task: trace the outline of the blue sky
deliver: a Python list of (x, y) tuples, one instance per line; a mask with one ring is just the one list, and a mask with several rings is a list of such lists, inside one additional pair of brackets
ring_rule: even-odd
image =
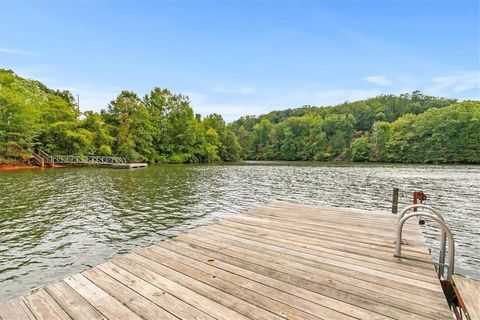
[(307, 104), (320, 106), (361, 99), (383, 93), (401, 93), (419, 89), (428, 94), (465, 99), (480, 99), (480, 49), (479, 0), (396, 1), (392, 0), (270, 1), (265, 0), (247, 1), (222, 0), (214, 1), (74, 1), (0, 1), (0, 67), (11, 69), (23, 76), (37, 79), (54, 88), (67, 89), (80, 96), (81, 110), (100, 110), (124, 88), (143, 95), (156, 86), (168, 88), (174, 92), (189, 94), (195, 111), (204, 115), (215, 112), (222, 114), (228, 122), (242, 115), (255, 114)]

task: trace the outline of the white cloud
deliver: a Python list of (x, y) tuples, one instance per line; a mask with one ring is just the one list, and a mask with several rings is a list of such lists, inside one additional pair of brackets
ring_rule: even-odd
[(255, 92), (255, 90), (253, 87), (249, 86), (243, 86), (236, 88), (230, 88), (223, 86), (214, 86), (216, 87), (212, 88), (212, 92), (217, 93), (223, 93), (236, 94), (240, 94), (245, 95), (250, 94)]
[(480, 89), (480, 72), (467, 72), (463, 73), (436, 77), (431, 80), (432, 84), (425, 89), (428, 91), (439, 95), (444, 94), (445, 91), (451, 91), (458, 93), (466, 91), (473, 89)]
[(6, 48), (0, 47), (0, 53), (12, 54), (17, 55), (32, 55), (32, 53), (28, 51), (21, 50), (9, 48)]
[(365, 81), (372, 83), (376, 85), (383, 86), (390, 86), (394, 83), (386, 77), (384, 76), (369, 76), (364, 78)]

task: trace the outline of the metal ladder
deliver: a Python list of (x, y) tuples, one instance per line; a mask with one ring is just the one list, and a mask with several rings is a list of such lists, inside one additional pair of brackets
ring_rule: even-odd
[[(444, 268), (447, 267), (447, 276), (446, 278), (449, 282), (454, 272), (455, 252), (455, 245), (453, 236), (451, 231), (438, 211), (430, 206), (422, 204), (414, 204), (403, 209), (399, 215), (396, 233), (396, 251), (394, 256), (397, 258), (410, 260), (428, 263), (432, 263), (438, 267), (438, 276), (441, 280), (444, 275)], [(418, 217), (429, 218), (437, 222), (441, 228), (441, 239), (440, 246), (439, 261), (434, 263), (434, 261), (401, 255), (403, 226), (407, 220), (414, 217)], [(423, 208), (431, 213), (419, 212), (408, 214), (406, 212), (418, 208)], [(448, 239), (448, 264), (445, 263), (447, 237)]]

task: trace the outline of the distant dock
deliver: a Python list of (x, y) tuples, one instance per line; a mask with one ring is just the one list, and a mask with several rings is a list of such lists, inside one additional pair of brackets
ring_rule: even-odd
[[(345, 208), (330, 208), (282, 202), (276, 202), (222, 220), (114, 259), (95, 267), (6, 302), (0, 305), (1, 320), (20, 319), (291, 319), (453, 319), (433, 264), (394, 258), (397, 215)], [(410, 219), (405, 223), (402, 244), (404, 253), (421, 259), (431, 259), (418, 224)]]
[(30, 160), (31, 163), (41, 167), (49, 166), (52, 167), (69, 167), (88, 166), (109, 167), (119, 169), (126, 169), (143, 168), (149, 165), (146, 163), (127, 163), (126, 159), (121, 157), (101, 156), (87, 156), (65, 155), (50, 155), (42, 150), (38, 150), (38, 153), (33, 153), (33, 156)]

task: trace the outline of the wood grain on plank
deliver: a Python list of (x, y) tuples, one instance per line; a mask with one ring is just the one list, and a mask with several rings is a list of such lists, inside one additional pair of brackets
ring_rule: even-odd
[(124, 305), (128, 305), (128, 307), (138, 315), (145, 319), (161, 319), (172, 320), (177, 318), (173, 315), (149, 300), (106, 274), (97, 268), (93, 268), (81, 273), (89, 280), (119, 301)]
[(468, 319), (471, 320), (480, 320), (480, 281), (471, 279), (458, 275), (452, 276), (453, 284), (465, 307)]
[(0, 304), (0, 316), (2, 320), (34, 320), (35, 318), (31, 311), (30, 311), (21, 298), (14, 298), (4, 303)]
[[(263, 308), (264, 312), (267, 311), (266, 315), (272, 317), (271, 313), (276, 314), (279, 319), (286, 317), (290, 319), (330, 319), (334, 318), (343, 319), (350, 319), (352, 318), (332, 310), (323, 308), (307, 303), (297, 308), (288, 303), (288, 299), (282, 293), (267, 287), (263, 287), (258, 284), (254, 286), (244, 286), (248, 279), (235, 278), (234, 274), (226, 273), (209, 273), (208, 265), (196, 265), (195, 260), (191, 260), (188, 264), (177, 255), (152, 248), (148, 248), (137, 253), (150, 259), (182, 273), (192, 278), (199, 280), (224, 292), (228, 292), (233, 296), (244, 301), (243, 306), (232, 305), (229, 307), (241, 307), (237, 311), (248, 316), (257, 318), (257, 312), (251, 313), (252, 307)], [(213, 292), (207, 295), (212, 299), (217, 299), (217, 297)], [(323, 313), (325, 317), (317, 317)]]
[(32, 312), (37, 320), (47, 320), (56, 319), (67, 320), (71, 319), (69, 316), (55, 301), (43, 288), (31, 294), (27, 295), (23, 297), (25, 303)]
[[(180, 263), (173, 261), (164, 261), (155, 253), (152, 254), (148, 248), (132, 255), (128, 255), (128, 259), (143, 265), (155, 272), (172, 280), (205, 297), (237, 312), (246, 318), (267, 319), (280, 319), (281, 317), (275, 315), (274, 310), (266, 310), (261, 308), (256, 305), (243, 300), (235, 295), (235, 288), (226, 286), (224, 283), (219, 285), (220, 279), (207, 275), (203, 275), (195, 269), (185, 270)], [(165, 264), (159, 263), (160, 261)]]
[(214, 318), (205, 313), (201, 310), (196, 308), (162, 289), (147, 281), (110, 262), (106, 262), (106, 263), (99, 265), (98, 268), (118, 281), (132, 289), (181, 319), (204, 320), (213, 320)]
[(113, 263), (130, 272), (173, 295), (191, 305), (218, 319), (247, 319), (246, 317), (204, 296), (199, 294), (192, 290), (173, 281), (168, 278), (163, 276), (144, 266), (134, 262), (126, 257), (122, 257), (114, 260)]
[(75, 320), (79, 319), (92, 320), (100, 320), (107, 319), (99, 312), (65, 282), (62, 281), (48, 286), (45, 289), (49, 294), (62, 308), (71, 318)]
[(106, 292), (94, 284), (89, 280), (79, 273), (65, 279), (65, 282), (107, 318), (112, 319), (138, 320), (142, 318), (136, 314), (131, 310)]

